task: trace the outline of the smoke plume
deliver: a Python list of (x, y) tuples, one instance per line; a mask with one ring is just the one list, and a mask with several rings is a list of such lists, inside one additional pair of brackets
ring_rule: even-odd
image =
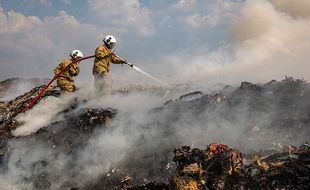
[[(162, 106), (165, 101), (170, 99), (174, 100), (176, 95), (189, 92), (196, 88), (214, 95), (216, 86), (211, 86), (219, 83), (230, 84), (236, 84), (246, 80), (257, 82), (266, 82), (272, 79), (281, 80), (286, 75), (309, 80), (310, 38), (309, 5), (306, 1), (248, 0), (241, 4), (241, 8), (227, 27), (231, 38), (217, 49), (213, 50), (206, 46), (187, 49), (168, 55), (161, 55), (158, 59), (149, 61), (160, 68), (146, 65), (143, 69), (162, 76), (163, 81), (168, 81), (171, 85), (170, 93), (163, 98), (165, 93), (156, 94), (146, 90), (116, 94), (109, 96), (100, 96), (92, 89), (91, 84), (82, 88), (70, 97), (48, 98), (17, 119), (24, 124), (13, 132), (15, 136), (23, 136), (32, 135), (29, 141), (26, 137), (9, 140), (8, 145), (10, 154), (6, 161), (6, 168), (0, 168), (0, 189), (43, 189), (47, 187), (54, 189), (61, 189), (70, 186), (84, 187), (88, 183), (110, 173), (113, 169), (128, 168), (134, 168), (140, 171), (152, 170), (139, 177), (147, 182), (151, 180), (164, 180), (156, 178), (155, 174), (161, 172), (163, 178), (170, 175), (164, 168), (171, 162), (172, 151), (175, 146), (190, 145), (197, 147), (203, 147), (207, 144), (215, 141), (228, 144), (232, 147), (247, 151), (251, 149), (272, 149), (276, 145), (290, 142), (296, 145), (309, 138), (309, 130), (294, 139), (284, 136), (284, 131), (276, 131), (269, 127), (280, 109), (275, 102), (270, 102), (268, 112), (251, 111), (251, 103), (248, 96), (239, 96), (241, 103), (233, 107), (205, 105), (199, 111), (191, 104), (178, 104), (174, 107), (167, 106), (161, 111), (156, 112), (153, 108)], [(74, 96), (80, 99), (86, 99), (88, 102), (75, 109), (77, 113), (84, 108), (102, 108), (113, 107), (119, 110), (110, 129), (98, 128), (87, 138), (83, 139), (84, 146), (76, 149), (72, 152), (66, 152), (65, 148), (59, 147), (35, 133), (40, 129), (49, 125), (65, 118), (64, 113), (58, 114), (67, 107)], [(271, 93), (270, 100), (291, 98), (290, 94), (276, 97)], [(136, 80), (129, 80), (138, 74), (127, 73), (125, 85)], [(228, 96), (237, 88), (233, 86), (225, 89)], [(185, 86), (194, 84), (188, 88), (181, 89), (174, 85), (181, 83)], [(245, 138), (245, 133), (253, 133), (254, 139)], [(284, 113), (290, 114), (289, 109), (281, 109)], [(298, 106), (307, 104), (307, 102), (299, 102)], [(115, 83), (121, 83), (121, 79), (115, 79)]]

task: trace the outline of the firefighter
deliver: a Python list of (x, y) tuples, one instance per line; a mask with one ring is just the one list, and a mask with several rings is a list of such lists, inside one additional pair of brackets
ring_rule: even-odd
[(103, 40), (103, 44), (101, 44), (96, 48), (95, 53), (95, 58), (93, 67), (93, 71), (95, 88), (102, 94), (111, 94), (112, 92), (112, 86), (113, 82), (112, 79), (109, 74), (110, 69), (110, 65), (111, 63), (118, 64), (123, 64), (125, 63), (132, 67), (133, 67), (133, 65), (120, 58), (114, 54), (111, 50), (115, 47), (116, 43), (116, 39), (115, 37), (111, 35), (106, 35)]
[(76, 86), (74, 85), (74, 81), (73, 77), (78, 75), (80, 70), (78, 62), (73, 62), (76, 60), (83, 57), (83, 55), (81, 51), (79, 50), (73, 50), (70, 54), (71, 59), (66, 59), (61, 63), (54, 69), (54, 74), (56, 75), (60, 72), (66, 67), (68, 66), (68, 67), (57, 79), (57, 86), (60, 87), (61, 90), (67, 94), (69, 94), (75, 91), (76, 90)]

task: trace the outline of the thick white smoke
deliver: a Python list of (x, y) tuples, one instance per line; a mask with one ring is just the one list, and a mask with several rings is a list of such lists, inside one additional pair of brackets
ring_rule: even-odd
[(60, 112), (67, 108), (70, 104), (70, 101), (74, 98), (71, 96), (67, 96), (65, 95), (60, 98), (49, 97), (43, 100), (33, 109), (28, 110), (26, 113), (18, 115), (17, 120), (21, 123), (21, 127), (20, 127), (13, 131), (13, 135), (16, 136), (25, 136), (30, 135), (38, 131), (40, 128), (45, 127), (50, 123), (54, 121), (56, 121), (63, 118), (63, 115), (59, 115)]
[(18, 96), (27, 92), (31, 89), (39, 85), (43, 85), (46, 80), (27, 79), (11, 79), (12, 81), (9, 86), (7, 90), (2, 90), (4, 91), (0, 92), (0, 101), (9, 101), (13, 99)]
[(310, 14), (310, 3), (309, 1), (301, 0), (271, 0), (271, 1), (275, 7), (279, 10), (284, 12), (284, 13), (296, 18), (308, 18), (309, 20)]
[[(119, 113), (115, 119), (110, 130), (99, 129), (93, 137), (88, 141), (86, 147), (78, 151), (74, 158), (77, 162), (73, 167), (77, 172), (76, 176), (63, 176), (66, 169), (67, 161), (71, 159), (70, 155), (60, 155), (54, 159), (54, 148), (42, 146), (40, 141), (33, 140), (31, 145), (17, 142), (10, 144), (12, 153), (8, 162), (9, 168), (5, 173), (1, 174), (0, 187), (4, 189), (20, 188), (31, 189), (31, 185), (25, 186), (21, 179), (30, 175), (33, 163), (40, 160), (51, 160), (52, 166), (47, 168), (45, 172), (58, 174), (49, 179), (53, 181), (52, 188), (57, 189), (60, 184), (68, 180), (79, 184), (98, 177), (115, 167), (132, 153), (136, 141), (143, 136), (145, 140), (143, 145), (152, 150), (160, 150), (172, 145), (181, 145), (185, 144), (202, 147), (206, 144), (215, 141), (226, 143), (233, 147), (242, 146), (246, 149), (263, 147), (270, 148), (274, 140), (281, 139), (281, 135), (271, 139), (272, 131), (264, 131), (259, 134), (267, 139), (259, 139), (264, 143), (241, 145), (243, 139), (241, 137), (247, 124), (246, 117), (249, 111), (246, 99), (235, 111), (238, 122), (232, 123), (218, 116), (227, 108), (221, 106), (213, 112), (203, 112), (198, 120), (194, 120), (194, 116), (189, 106), (187, 112), (176, 112), (167, 111), (157, 117), (149, 115), (146, 111), (163, 103), (162, 97), (148, 92), (138, 92), (125, 95), (116, 95), (101, 97), (88, 88), (83, 88), (74, 95), (89, 102), (81, 107), (113, 107), (119, 109)], [(274, 79), (281, 79), (286, 75), (302, 78), (309, 80), (310, 36), (310, 26), (305, 1), (294, 1), (294, 6), (287, 6), (293, 1), (285, 1), (249, 0), (244, 2), (239, 13), (230, 24), (231, 40), (226, 42), (214, 52), (207, 47), (201, 47), (179, 52), (173, 55), (163, 56), (158, 61), (163, 62), (162, 67), (146, 69), (155, 73), (160, 69), (163, 79), (175, 83), (182, 83), (190, 81), (196, 84), (207, 86), (220, 82), (229, 84), (247, 80), (258, 82), (264, 82)], [(25, 115), (18, 118), (25, 124), (14, 132), (15, 136), (31, 134), (50, 123), (62, 118), (56, 114), (67, 107), (71, 98), (61, 97), (64, 99), (48, 99), (35, 107)], [(255, 125), (259, 126), (261, 131), (271, 120), (272, 114), (259, 115), (259, 121), (255, 121)], [(156, 122), (168, 124), (170, 137), (162, 137), (163, 132), (151, 124)], [(177, 116), (178, 119), (170, 122), (166, 115)], [(147, 125), (149, 130), (143, 129)], [(208, 128), (205, 127), (208, 121)], [(129, 77), (124, 77), (127, 81)]]
[[(170, 75), (171, 78), (165, 77), (173, 82), (195, 81), (204, 83), (213, 84), (221, 82), (231, 84), (238, 83), (244, 81), (266, 82), (272, 79), (283, 79), (285, 75), (292, 76), (298, 78), (310, 79), (309, 71), (310, 45), (310, 19), (307, 15), (309, 8), (309, 1), (288, 1), (249, 0), (245, 1), (237, 15), (235, 15), (228, 26), (231, 36), (230, 40), (222, 42), (224, 45), (215, 50), (211, 50), (207, 47), (202, 46), (196, 47), (182, 51), (173, 55), (165, 56), (161, 60), (163, 68), (171, 68), (163, 70), (163, 76)], [(203, 41), (208, 42), (208, 39), (199, 39)]]

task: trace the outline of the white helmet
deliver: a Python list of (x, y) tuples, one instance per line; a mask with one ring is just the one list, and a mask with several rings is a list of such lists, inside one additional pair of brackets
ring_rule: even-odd
[(83, 53), (79, 50), (73, 50), (70, 54), (70, 56), (74, 59), (82, 58), (83, 57)]
[(115, 47), (116, 43), (116, 38), (112, 35), (108, 35), (104, 37), (103, 42), (105, 42), (108, 46), (109, 49), (113, 49)]

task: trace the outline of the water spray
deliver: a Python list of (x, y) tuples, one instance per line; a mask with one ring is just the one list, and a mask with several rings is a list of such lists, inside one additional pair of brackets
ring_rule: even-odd
[(150, 78), (151, 79), (152, 79), (166, 86), (170, 86), (168, 84), (157, 78), (149, 74), (136, 66), (133, 65), (132, 68), (133, 68), (137, 71)]
[(149, 74), (136, 66), (135, 66), (131, 63), (127, 61), (119, 56), (112, 52), (115, 56), (122, 60), (128, 65), (133, 68), (137, 71), (150, 78), (151, 79), (156, 81), (164, 85), (164, 86), (168, 86), (170, 85), (157, 78)]
[[(154, 77), (141, 69), (136, 66), (135, 66), (132, 64), (128, 62), (125, 63), (127, 64), (131, 67), (135, 69), (137, 71), (150, 78), (164, 85), (165, 86), (169, 87), (170, 85), (155, 77)], [(168, 88), (165, 93), (162, 97), (163, 98), (165, 98), (170, 92), (170, 91)]]

